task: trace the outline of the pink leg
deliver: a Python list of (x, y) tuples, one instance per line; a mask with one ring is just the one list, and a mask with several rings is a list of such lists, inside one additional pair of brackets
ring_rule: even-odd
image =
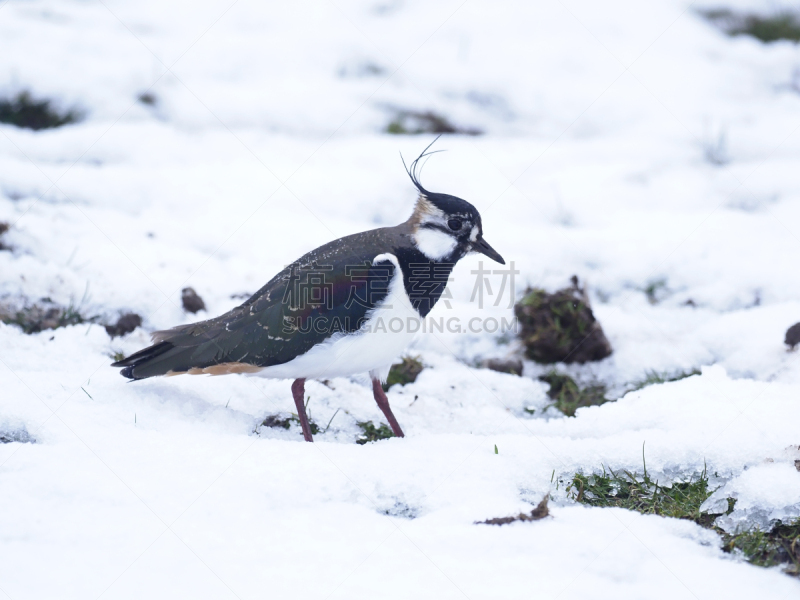
[(372, 379), (374, 397), (379, 407), (384, 414), (395, 436), (400, 437), (404, 437), (404, 434), (392, 412), (386, 395), (382, 388), (380, 380), (376, 379)]
[(305, 441), (309, 442), (313, 442), (311, 431), (304, 404), (304, 387), (305, 379), (301, 378), (295, 380), (291, 386), (292, 392), (296, 406), (298, 415), (301, 425)]

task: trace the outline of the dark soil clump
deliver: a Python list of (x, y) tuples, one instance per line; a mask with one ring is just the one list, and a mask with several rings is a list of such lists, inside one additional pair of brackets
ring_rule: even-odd
[(571, 287), (559, 290), (552, 294), (537, 288), (529, 288), (521, 300), (515, 305), (515, 313), (520, 325), (520, 337), (526, 349), (526, 355), (536, 362), (548, 364), (559, 362), (584, 364), (585, 362), (602, 360), (612, 353), (611, 345), (593, 314), (586, 291), (578, 286), (578, 278), (573, 276)]
[(793, 351), (797, 345), (800, 344), (800, 321), (787, 329), (784, 342), (786, 344), (787, 344)]
[(140, 315), (133, 313), (128, 313), (121, 316), (115, 325), (106, 325), (105, 328), (107, 332), (112, 338), (116, 337), (120, 337), (132, 332), (142, 324), (142, 318)]
[(5, 431), (0, 430), (0, 443), (4, 444), (11, 443), (34, 443), (35, 441), (28, 432), (26, 428), (22, 427), (23, 428)]
[(5, 222), (0, 222), (0, 251), (7, 250), (11, 250), (11, 247), (6, 243), (2, 239), (4, 234), (10, 229), (10, 225)]
[(505, 517), (489, 519), (475, 524), (503, 525), (518, 521), (534, 521), (543, 519), (549, 515), (548, 503), (549, 499), (549, 494), (547, 494), (537, 506), (532, 510), (530, 514), (522, 513), (516, 516)]
[(489, 359), (484, 363), (487, 369), (499, 372), (521, 376), (522, 376), (523, 368), (523, 364), (521, 360), (513, 358), (507, 358), (505, 359), (499, 358)]
[(186, 311), (194, 314), (202, 310), (207, 310), (203, 300), (192, 287), (187, 287), (182, 290), (181, 297), (183, 307)]
[(28, 91), (22, 91), (12, 98), (0, 99), (0, 123), (10, 124), (17, 127), (38, 130), (58, 127), (79, 121), (81, 116), (78, 111), (72, 110), (61, 113), (51, 107), (51, 100), (35, 100)]
[(147, 92), (143, 92), (137, 96), (137, 100), (141, 103), (148, 106), (154, 106), (158, 103), (158, 99), (153, 93)]

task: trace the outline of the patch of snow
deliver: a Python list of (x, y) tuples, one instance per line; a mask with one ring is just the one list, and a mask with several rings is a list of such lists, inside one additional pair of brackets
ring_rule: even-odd
[(733, 533), (755, 527), (768, 532), (777, 519), (786, 523), (800, 517), (800, 474), (794, 464), (794, 460), (784, 460), (779, 463), (768, 457), (764, 464), (752, 466), (720, 487), (706, 502), (705, 506), (716, 511), (723, 501), (726, 505), (720, 512), (727, 511), (727, 498), (737, 499), (732, 513), (718, 518), (716, 524), (727, 532)]
[[(0, 96), (25, 91), (86, 112), (83, 122), (39, 133), (0, 124), (0, 215), (13, 251), (0, 251), (0, 303), (51, 301), (110, 321), (126, 310), (143, 316), (143, 328), (112, 341), (100, 325), (88, 323), (30, 335), (0, 323), (0, 430), (17, 438), (0, 446), (0, 589), (11, 598), (209, 597), (384, 598), (676, 597), (787, 598), (800, 592), (798, 581), (730, 559), (713, 533), (688, 522), (574, 505), (559, 495), (565, 477), (606, 467), (641, 471), (643, 450), (649, 474), (665, 485), (707, 471), (717, 489), (705, 508), (723, 511), (735, 496), (735, 511), (717, 521), (728, 531), (798, 516), (800, 490), (792, 452), (800, 443), (800, 354), (783, 346), (784, 329), (800, 320), (798, 138), (795, 127), (800, 96), (787, 85), (798, 66), (797, 45), (725, 36), (684, 1), (528, 3), (355, 1), (321, 5), (205, 1), (186, 4), (12, 0), (0, 7)], [(462, 196), (481, 210), (485, 239), (519, 270), (516, 295), (528, 284), (555, 290), (578, 274), (615, 353), (600, 363), (565, 368), (580, 381), (600, 381), (618, 401), (558, 416), (531, 362), (523, 378), (475, 368), (484, 359), (520, 351), (503, 332), (446, 329), (420, 336), (410, 350), (428, 366), (413, 384), (392, 387), (387, 396), (408, 437), (357, 446), (358, 422), (384, 420), (362, 379), (307, 382), (310, 416), (324, 431), (307, 445), (297, 428), (261, 427), (266, 416), (295, 411), (288, 383), (243, 376), (170, 378), (127, 383), (109, 365), (113, 352), (129, 354), (149, 344), (149, 332), (198, 319), (181, 310), (181, 289), (193, 286), (213, 316), (230, 309), (298, 256), (336, 237), (406, 219), (416, 198), (396, 153), (415, 157), (431, 139), (383, 134), (396, 110), (435, 112), (484, 136), (444, 136), (424, 178), (426, 188)], [(464, 325), (474, 316), (511, 319), (510, 297), (471, 302), (480, 255), (459, 262), (448, 288), (451, 296), (431, 313)], [(474, 522), (528, 510), (552, 491), (551, 518), (494, 528)], [(649, 372), (676, 373), (702, 367), (702, 375), (624, 393)], [(705, 151), (724, 134), (726, 165), (709, 163)], [(738, 0), (735, 6), (767, 11), (778, 4)], [(663, 281), (653, 305), (643, 290)]]

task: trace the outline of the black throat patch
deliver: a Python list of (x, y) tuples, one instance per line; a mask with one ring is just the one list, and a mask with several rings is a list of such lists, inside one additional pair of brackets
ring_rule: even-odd
[(405, 290), (413, 307), (421, 317), (425, 318), (440, 298), (444, 290), (455, 264), (454, 260), (436, 261), (430, 260), (419, 250), (415, 248), (397, 248), (394, 253), (402, 270)]

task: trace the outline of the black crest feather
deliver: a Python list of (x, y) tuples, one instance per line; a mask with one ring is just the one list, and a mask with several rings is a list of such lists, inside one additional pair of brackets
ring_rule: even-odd
[(424, 188), (420, 180), (421, 172), (425, 164), (427, 158), (436, 153), (445, 151), (441, 150), (430, 151), (430, 149), (441, 136), (438, 136), (426, 147), (418, 157), (407, 166), (403, 158), (403, 163), (409, 176), (421, 195), (446, 214), (460, 216), (469, 217), (473, 223), (480, 224), (480, 216), (476, 208), (468, 202), (458, 197), (443, 193), (431, 192)]
[(420, 165), (420, 160), (429, 158), (432, 155), (436, 153), (443, 152), (444, 150), (429, 151), (432, 146), (436, 143), (441, 136), (440, 134), (429, 144), (415, 160), (410, 163), (410, 167), (406, 165), (406, 164), (401, 152), (401, 159), (403, 162), (404, 167), (412, 182), (421, 194), (428, 196), (433, 195), (429, 191), (425, 189), (421, 183), (420, 179), (422, 171), (427, 160)]

